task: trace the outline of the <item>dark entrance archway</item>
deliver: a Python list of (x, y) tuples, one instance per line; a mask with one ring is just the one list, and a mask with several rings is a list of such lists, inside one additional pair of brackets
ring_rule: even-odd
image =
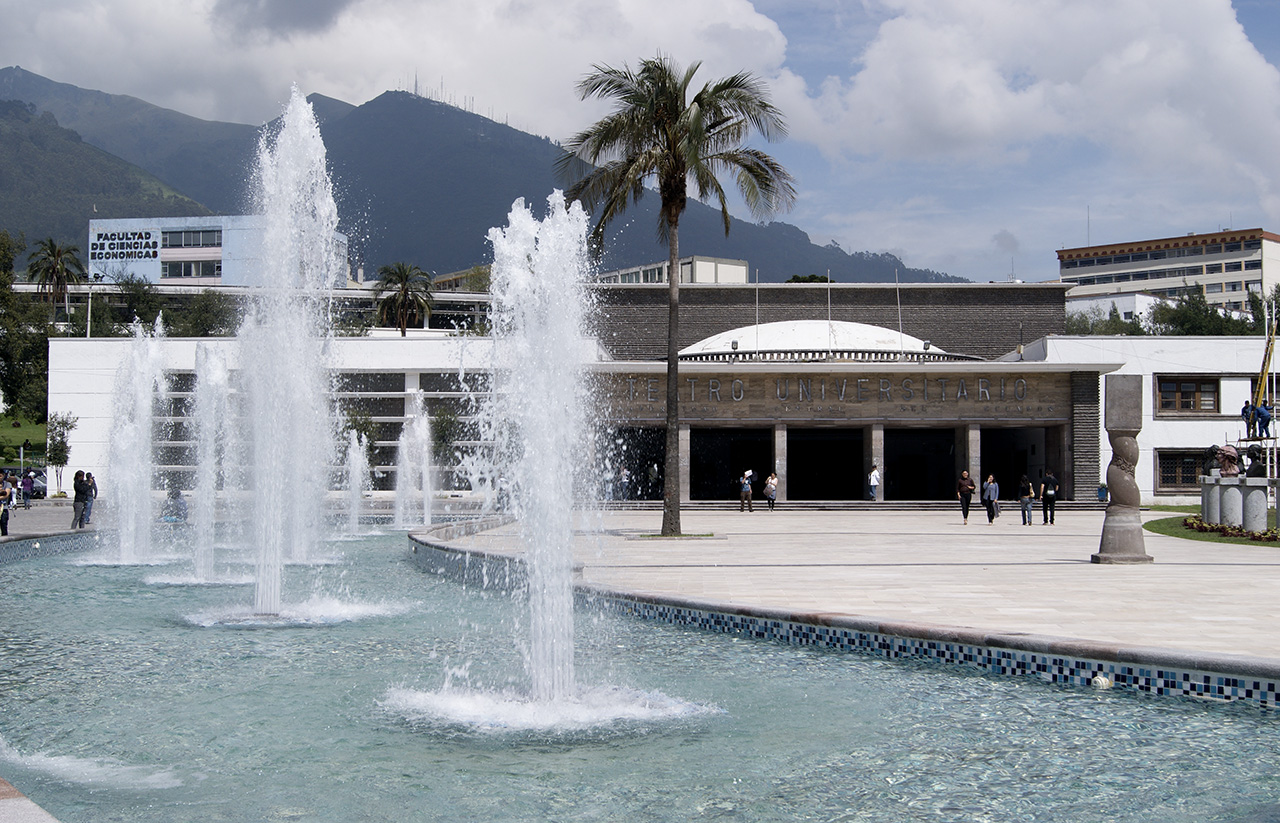
[(1045, 431), (1042, 427), (1028, 428), (984, 428), (981, 432), (981, 480), (985, 481), (987, 475), (993, 475), (1000, 487), (1001, 497), (1007, 499), (1016, 499), (1020, 477), (1025, 473), (1037, 488), (1045, 466)]
[(942, 500), (954, 498), (957, 479), (955, 468), (956, 432), (954, 428), (938, 429), (886, 429), (884, 433), (884, 496), (886, 500)]
[[(606, 431), (604, 448), (608, 451), (609, 464), (614, 476), (605, 480), (607, 487), (604, 491), (605, 496), (616, 499), (661, 500), (663, 493), (663, 480), (662, 473), (665, 466), (665, 429), (656, 427), (621, 427)], [(621, 472), (625, 469), (627, 473), (627, 482), (623, 485)]]
[(838, 428), (810, 429), (787, 427), (786, 495), (788, 500), (855, 500), (865, 498), (863, 463), (864, 436), (861, 428), (854, 429)]
[(772, 429), (690, 428), (690, 498), (696, 500), (737, 500), (740, 489), (736, 481), (747, 468), (755, 473), (754, 489), (757, 496), (762, 492), (764, 479), (774, 467)]

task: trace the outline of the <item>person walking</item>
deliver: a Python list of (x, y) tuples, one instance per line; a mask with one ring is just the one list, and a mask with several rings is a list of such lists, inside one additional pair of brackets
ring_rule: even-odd
[(29, 471), (22, 479), (21, 483), (22, 489), (23, 506), (25, 510), (30, 510), (30, 502), (34, 489), (34, 472)]
[(94, 503), (98, 494), (98, 489), (95, 478), (91, 472), (87, 472), (85, 478), (90, 487), (90, 493), (86, 502), (84, 522), (87, 527), (91, 522), (91, 516)]
[(740, 511), (753, 511), (752, 504), (752, 490), (751, 479), (753, 474), (752, 470), (747, 469), (739, 479), (740, 489)]
[(1032, 525), (1033, 503), (1035, 497), (1033, 484), (1024, 473), (1021, 478), (1019, 485), (1019, 499), (1022, 516), (1022, 525), (1027, 526)]
[(995, 519), (999, 514), (999, 488), (998, 484), (995, 480), (993, 474), (989, 474), (987, 480), (983, 482), (982, 491), (982, 500), (983, 504), (986, 509), (989, 523), (993, 525)]
[(91, 487), (85, 479), (85, 472), (81, 470), (76, 470), (73, 481), (73, 518), (71, 526), (74, 529), (82, 529), (85, 525), (85, 508), (91, 492)]
[(967, 524), (972, 497), (976, 490), (976, 485), (970, 476), (968, 470), (963, 470), (957, 485), (957, 497), (961, 504), (962, 515), (964, 524)]
[(873, 463), (868, 477), (869, 489), (869, 500), (874, 501), (878, 501), (878, 489), (880, 485), (881, 476), (877, 464)]
[(764, 494), (767, 500), (768, 510), (773, 511), (775, 508), (776, 495), (778, 482), (776, 471), (770, 474), (766, 481), (764, 489)]
[(1040, 487), (1040, 497), (1042, 504), (1042, 514), (1043, 520), (1042, 525), (1049, 525), (1054, 524), (1056, 499), (1060, 485), (1051, 468), (1045, 474)]

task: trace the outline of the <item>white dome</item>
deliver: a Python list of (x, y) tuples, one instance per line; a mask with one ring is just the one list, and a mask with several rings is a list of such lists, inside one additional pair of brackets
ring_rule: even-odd
[[(714, 335), (680, 351), (680, 357), (736, 353), (740, 355), (756, 352), (841, 351), (924, 352), (924, 340), (881, 327), (854, 322), (815, 320), (800, 320), (769, 323), (739, 328)], [(943, 350), (930, 346), (930, 354), (946, 354)], [(733, 348), (733, 341), (737, 341), (737, 349)]]

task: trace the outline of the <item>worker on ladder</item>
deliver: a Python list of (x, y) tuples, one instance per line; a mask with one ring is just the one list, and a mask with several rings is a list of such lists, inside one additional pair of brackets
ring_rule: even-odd
[(1255, 415), (1257, 422), (1258, 436), (1264, 438), (1270, 437), (1269, 428), (1272, 416), (1272, 410), (1265, 397), (1256, 409)]
[(1256, 410), (1250, 399), (1246, 399), (1242, 407), (1240, 415), (1246, 424), (1246, 439), (1252, 439), (1256, 437), (1257, 429), (1257, 423)]

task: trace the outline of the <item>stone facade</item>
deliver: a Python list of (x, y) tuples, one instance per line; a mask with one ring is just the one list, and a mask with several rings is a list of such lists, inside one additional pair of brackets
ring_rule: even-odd
[[(891, 329), (901, 328), (904, 333), (925, 340), (949, 352), (993, 359), (1014, 350), (1022, 343), (1065, 332), (1065, 287), (1056, 283), (1034, 284), (995, 283), (991, 284), (877, 284), (871, 285), (763, 284), (759, 286), (687, 285), (680, 287), (680, 349), (716, 334), (762, 322), (827, 319), (829, 298), (831, 320), (865, 323)], [(665, 285), (600, 286), (593, 290), (600, 310), (598, 337), (613, 358), (620, 360), (662, 360), (666, 357), (667, 289)]]

